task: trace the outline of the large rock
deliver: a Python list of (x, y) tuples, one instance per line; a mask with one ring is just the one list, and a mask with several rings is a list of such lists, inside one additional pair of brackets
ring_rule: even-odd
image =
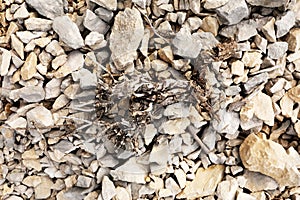
[(261, 173), (271, 177), (281, 186), (286, 186), (291, 187), (300, 185), (300, 173), (297, 167), (300, 163), (300, 157), (298, 153), (292, 155), (290, 150), (286, 151), (281, 145), (273, 141), (265, 139), (260, 137), (253, 133), (247, 137), (241, 145), (239, 151), (241, 159), (243, 164), (248, 170)]
[(56, 17), (53, 21), (53, 30), (58, 34), (60, 38), (65, 44), (74, 49), (76, 49), (80, 48), (84, 46), (84, 42), (79, 30), (79, 29), (75, 23), (67, 16), (62, 16), (60, 17)]
[(53, 19), (56, 17), (64, 15), (63, 4), (63, 0), (26, 0), (26, 3), (30, 5), (32, 7), (40, 14), (48, 18)]
[(112, 53), (111, 57), (118, 70), (124, 70), (128, 66), (133, 64), (133, 61), (137, 55), (136, 51), (143, 37), (144, 31), (143, 21), (140, 14), (138, 10), (126, 8), (125, 10), (118, 13), (115, 18), (114, 23), (110, 37), (110, 49)]
[(249, 15), (249, 10), (245, 1), (246, 0), (229, 0), (229, 2), (223, 6), (219, 8), (216, 9), (216, 11), (222, 23), (227, 25), (231, 25), (239, 23), (240, 21)]
[(286, 4), (287, 0), (246, 0), (248, 4), (249, 3), (250, 5), (257, 6), (270, 7), (274, 8), (272, 7), (280, 7)]
[(196, 175), (193, 181), (188, 181), (184, 190), (179, 194), (176, 197), (180, 199), (194, 199), (205, 196), (212, 195), (214, 194), (217, 186), (222, 179), (224, 174), (225, 166), (223, 165), (213, 165), (206, 169), (202, 168), (197, 169)]

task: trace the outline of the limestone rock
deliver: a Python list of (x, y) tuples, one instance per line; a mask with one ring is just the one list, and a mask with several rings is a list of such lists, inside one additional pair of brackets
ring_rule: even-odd
[(106, 46), (107, 44), (107, 43), (104, 38), (104, 35), (97, 32), (92, 32), (88, 34), (85, 39), (85, 45), (87, 45), (93, 49), (94, 50), (102, 48)]
[(229, 0), (206, 0), (204, 4), (204, 8), (207, 9), (215, 9), (224, 5), (228, 3)]
[(239, 151), (242, 162), (245, 167), (250, 171), (259, 172), (263, 174), (271, 177), (277, 181), (280, 186), (286, 186), (291, 187), (300, 185), (300, 173), (297, 168), (299, 158), (299, 154), (295, 156), (298, 156), (298, 160), (294, 157), (287, 153), (283, 147), (279, 144), (270, 140), (264, 139), (266, 138), (261, 138), (253, 133), (247, 137), (241, 145)]
[(231, 179), (229, 180), (223, 181), (218, 184), (217, 193), (219, 199), (230, 200), (235, 200), (236, 193), (238, 188), (238, 181), (235, 179)]
[(113, 182), (106, 176), (104, 176), (102, 182), (102, 190), (101, 195), (102, 193), (102, 198), (106, 200), (106, 199), (109, 200), (113, 198), (116, 194), (116, 189)]
[(98, 16), (91, 11), (92, 10), (87, 9), (85, 15), (83, 22), (83, 24), (88, 30), (97, 32), (101, 34), (105, 34), (108, 31), (109, 27), (106, 23), (101, 20)]
[(295, 25), (295, 15), (293, 11), (288, 11), (285, 15), (281, 17), (281, 19), (276, 21), (275, 23), (277, 31), (276, 30), (276, 34), (277, 38), (279, 38), (287, 34), (291, 28)]
[(152, 141), (154, 137), (157, 133), (157, 131), (156, 127), (152, 124), (147, 124), (145, 128), (144, 139), (146, 145), (149, 145)]
[(285, 0), (271, 0), (273, 1), (267, 0), (245, 0), (251, 5), (256, 6), (269, 7), (271, 8), (280, 7), (286, 4), (287, 1)]
[(53, 186), (53, 182), (47, 177), (43, 176), (38, 176), (34, 175), (32, 176), (28, 176), (21, 182), (25, 185), (30, 187), (34, 187), (34, 195), (35, 199), (47, 199), (51, 194), (51, 187)]
[(289, 97), (293, 100), (298, 103), (300, 103), (300, 85), (298, 85), (294, 87), (287, 91), (289, 92), (287, 93)]
[(212, 165), (206, 169), (202, 168), (199, 168), (196, 173), (195, 177), (193, 181), (188, 181), (186, 186), (184, 190), (179, 194), (176, 197), (180, 199), (193, 199), (214, 194), (218, 184), (222, 180), (225, 168), (225, 166), (221, 165)]
[(43, 106), (37, 106), (26, 113), (26, 115), (28, 122), (34, 124), (35, 127), (42, 128), (48, 128), (53, 126), (54, 124), (53, 117), (51, 111), (50, 111)]
[(253, 196), (249, 194), (241, 192), (240, 191), (237, 195), (237, 196), (236, 200), (255, 200), (257, 199)]
[(173, 50), (174, 54), (181, 56), (185, 58), (196, 58), (200, 52), (202, 46), (201, 43), (195, 35), (191, 35), (190, 31), (186, 28), (184, 27), (180, 29), (180, 30), (172, 41), (173, 46)]
[(79, 29), (75, 23), (71, 21), (71, 19), (67, 16), (63, 16), (59, 17), (56, 17), (53, 21), (53, 30), (58, 34), (60, 38), (65, 44), (74, 49), (76, 49), (80, 48), (84, 46), (84, 42), (79, 30)]
[(288, 43), (286, 42), (274, 42), (276, 43), (269, 44), (267, 47), (268, 52), (268, 56), (272, 59), (278, 59), (282, 58), (287, 51), (288, 49)]
[(267, 125), (272, 126), (274, 125), (274, 120), (275, 114), (273, 108), (272, 101), (271, 97), (261, 92), (260, 92), (252, 99), (254, 107), (254, 113), (257, 117), (258, 118), (264, 121)]
[(10, 96), (10, 98), (16, 100), (20, 98), (25, 100), (27, 102), (38, 102), (44, 99), (45, 97), (45, 92), (43, 88), (44, 87), (38, 86), (27, 86), (25, 87), (11, 91)]
[(92, 178), (85, 176), (79, 175), (81, 176), (78, 176), (76, 184), (77, 187), (85, 188), (89, 188), (90, 187), (92, 182)]
[(49, 0), (45, 1), (35, 0), (26, 0), (26, 3), (30, 5), (32, 7), (40, 14), (50, 19), (54, 19), (56, 17), (64, 15), (64, 11), (63, 8), (64, 8), (63, 4), (63, 0)]
[(77, 71), (72, 73), (73, 80), (78, 81), (79, 81), (80, 88), (84, 90), (88, 89), (92, 89), (97, 87), (97, 78), (96, 74), (92, 73), (88, 70), (84, 68), (81, 69)]
[(227, 25), (231, 25), (239, 23), (240, 21), (249, 15), (249, 11), (246, 3), (245, 0), (229, 0), (225, 5), (216, 9), (216, 11), (222, 23)]
[(300, 48), (300, 28), (293, 28), (289, 33), (287, 40), (288, 44), (288, 49), (291, 51), (295, 52), (299, 50)]
[(150, 165), (150, 169), (152, 174), (158, 175), (162, 174), (166, 172), (167, 164), (169, 157), (169, 149), (168, 142), (166, 141), (164, 141), (159, 144), (154, 146), (151, 151), (149, 159)]
[(111, 57), (118, 70), (124, 70), (127, 66), (131, 65), (137, 54), (136, 52), (143, 37), (144, 31), (143, 21), (140, 14), (138, 10), (126, 8), (125, 11), (122, 11), (117, 14), (114, 20), (114, 23), (110, 37), (110, 49), (112, 53)]
[(3, 48), (0, 48), (0, 74), (1, 76), (5, 76), (8, 72), (10, 65), (11, 58), (11, 54), (10, 51), (7, 50)]
[(262, 31), (264, 34), (267, 40), (271, 42), (276, 42), (275, 28), (274, 27), (275, 23), (275, 19), (273, 16), (270, 21), (269, 21), (262, 27)]
[(174, 135), (178, 134), (185, 133), (186, 128), (190, 125), (190, 121), (186, 118), (177, 118), (179, 119), (169, 120), (163, 123), (160, 127), (160, 131), (162, 131), (162, 132), (170, 135)]
[(32, 31), (46, 31), (44, 32), (51, 30), (52, 26), (52, 20), (49, 20), (41, 18), (29, 18), (24, 21), (24, 22), (26, 29)]
[(217, 117), (218, 115), (218, 120), (214, 119), (213, 118), (212, 124), (213, 128), (218, 132), (220, 133), (233, 134), (238, 130), (239, 125), (240, 121), (239, 118), (238, 113), (227, 111), (225, 110), (227, 109), (220, 109), (216, 114)]
[(254, 172), (246, 170), (245, 174), (244, 174), (240, 177), (239, 178), (243, 177), (245, 180), (245, 185), (244, 187), (248, 189), (252, 192), (254, 192), (266, 190), (275, 190), (278, 186), (277, 182), (273, 179), (270, 177), (265, 175), (258, 172)]
[(84, 66), (84, 57), (82, 53), (78, 51), (72, 51), (72, 52), (68, 54), (68, 58), (65, 64), (58, 69), (54, 74), (55, 77), (57, 78), (61, 78), (66, 76), (71, 73), (80, 69)]
[(37, 67), (37, 55), (33, 52), (31, 52), (27, 57), (24, 64), (21, 69), (21, 76), (23, 80), (28, 80), (32, 78), (37, 72), (36, 65)]
[(245, 52), (243, 56), (242, 61), (246, 67), (248, 67), (253, 68), (261, 65), (262, 63), (262, 55), (261, 53), (256, 51), (250, 52), (246, 51), (248, 52)]
[(22, 42), (17, 38), (15, 34), (12, 34), (11, 37), (11, 44), (13, 49), (14, 49), (23, 61), (24, 58), (24, 46)]
[(114, 11), (115, 9), (116, 11), (117, 5), (117, 0), (90, 0), (93, 2), (101, 6), (102, 7), (106, 8), (106, 9)]

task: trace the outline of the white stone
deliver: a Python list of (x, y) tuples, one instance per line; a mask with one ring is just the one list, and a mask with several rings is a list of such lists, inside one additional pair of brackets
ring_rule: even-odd
[(87, 9), (85, 15), (83, 22), (83, 24), (88, 30), (97, 32), (101, 34), (105, 34), (108, 31), (109, 27), (105, 22), (101, 20), (98, 16), (91, 11), (92, 10)]
[(224, 5), (228, 3), (230, 1), (228, 0), (206, 0), (204, 4), (204, 8), (207, 9), (215, 9)]
[(287, 13), (280, 18), (280, 20), (278, 20), (275, 22), (276, 28), (276, 37), (279, 38), (287, 34), (290, 30), (295, 24), (295, 15), (293, 11), (288, 11)]
[(56, 17), (64, 15), (64, 9), (63, 11), (64, 6), (63, 4), (63, 0), (47, 0), (47, 3), (46, 1), (34, 0), (26, 0), (26, 3), (30, 5), (32, 7), (40, 14), (48, 18), (53, 19)]
[(273, 108), (272, 101), (271, 97), (261, 92), (260, 92), (252, 99), (254, 107), (254, 113), (257, 117), (258, 118), (264, 121), (267, 125), (272, 126), (274, 125), (274, 120), (275, 114)]
[(218, 184), (217, 192), (216, 193), (219, 199), (230, 200), (235, 200), (236, 193), (239, 186), (237, 180), (235, 179), (231, 179), (229, 180), (223, 181)]
[(156, 127), (152, 124), (147, 124), (145, 128), (144, 139), (146, 145), (149, 145), (152, 141), (154, 137), (157, 133), (157, 131)]
[(33, 124), (35, 127), (42, 128), (51, 128), (54, 124), (54, 122), (51, 111), (50, 111), (43, 106), (37, 106), (26, 113), (26, 115), (28, 122)]
[(171, 135), (175, 135), (183, 133), (185, 133), (186, 128), (190, 125), (190, 121), (186, 118), (178, 118), (180, 119), (169, 120), (165, 122), (160, 126), (159, 130), (163, 132), (164, 133)]
[(5, 76), (8, 72), (10, 65), (11, 58), (11, 54), (10, 51), (7, 50), (3, 48), (0, 48), (0, 74), (1, 76)]
[(90, 0), (93, 2), (103, 7), (109, 9), (107, 10), (112, 10), (112, 11), (116, 10), (117, 6), (117, 0)]
[(48, 31), (52, 29), (52, 20), (49, 20), (41, 18), (29, 18), (24, 21), (24, 22), (26, 29), (30, 31), (44, 31), (44, 32)]
[(244, 63), (242, 61), (238, 60), (237, 60), (233, 62), (232, 61), (231, 68), (231, 72), (233, 75), (242, 76), (244, 75)]
[(216, 9), (216, 11), (222, 23), (227, 25), (231, 25), (239, 23), (243, 18), (248, 17), (249, 13), (248, 7), (245, 1), (246, 0), (229, 0), (226, 4)]

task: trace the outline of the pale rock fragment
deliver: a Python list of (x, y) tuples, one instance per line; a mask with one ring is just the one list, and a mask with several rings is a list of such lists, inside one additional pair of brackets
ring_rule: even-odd
[(42, 48), (43, 48), (51, 42), (51, 39), (48, 37), (41, 37), (43, 38), (38, 38), (33, 40), (32, 42), (34, 42), (34, 44)]
[(24, 64), (23, 65), (21, 69), (21, 76), (23, 80), (28, 80), (32, 78), (37, 72), (36, 65), (37, 67), (37, 55), (33, 52), (31, 52), (27, 57)]
[(193, 199), (214, 194), (218, 184), (222, 180), (225, 168), (225, 166), (221, 165), (212, 165), (206, 169), (202, 168), (199, 168), (196, 173), (195, 177), (193, 181), (187, 181), (186, 186), (183, 191), (176, 196), (176, 198), (183, 199)]
[(93, 2), (101, 6), (102, 7), (107, 8), (105, 9), (111, 10), (113, 11), (117, 9), (117, 0), (90, 0)]
[(111, 57), (118, 70), (123, 70), (129, 66), (133, 64), (133, 61), (137, 55), (137, 52), (136, 52), (143, 37), (144, 31), (143, 21), (140, 14), (138, 10), (126, 8), (125, 11), (122, 11), (117, 14), (114, 20), (114, 24), (110, 36), (110, 45), (109, 47), (112, 53)]
[(258, 172), (254, 172), (246, 170), (246, 172), (240, 177), (243, 177), (245, 179), (245, 183), (244, 187), (248, 189), (252, 192), (254, 192), (266, 190), (274, 190), (279, 187), (278, 186), (277, 182), (272, 178)]
[(40, 37), (45, 34), (43, 33), (45, 32), (41, 32), (35, 31), (36, 32), (27, 31), (18, 31), (17, 30), (16, 35), (22, 42), (26, 44), (30, 42), (32, 40)]
[(115, 199), (118, 200), (130, 200), (132, 199), (130, 195), (126, 189), (122, 187), (118, 187), (120, 186), (116, 187), (116, 192)]
[(245, 1), (246, 0), (229, 0), (226, 4), (216, 9), (216, 11), (222, 23), (227, 25), (231, 25), (239, 23), (242, 19), (246, 18), (249, 14), (249, 10)]
[(194, 126), (195, 128), (199, 128), (203, 126), (205, 124), (204, 119), (199, 113), (195, 107), (191, 105), (190, 104), (189, 111), (189, 115), (188, 117), (190, 121)]
[(217, 18), (212, 16), (209, 16), (205, 17), (202, 21), (201, 29), (206, 32), (210, 32), (215, 36), (217, 36), (218, 35), (219, 23)]
[(178, 182), (181, 189), (185, 188), (187, 180), (186, 179), (186, 173), (181, 169), (175, 169), (174, 174)]
[(228, 3), (230, 1), (228, 0), (206, 0), (203, 6), (204, 6), (205, 9), (215, 9), (224, 5)]
[(255, 87), (263, 83), (266, 83), (268, 81), (269, 77), (268, 73), (265, 72), (254, 76), (250, 78), (249, 79), (244, 85), (244, 88), (247, 94), (249, 94), (254, 88), (255, 90)]
[(109, 200), (113, 198), (116, 194), (116, 189), (113, 182), (106, 176), (104, 176), (102, 182), (102, 188), (101, 195), (102, 193), (102, 198), (106, 200), (106, 199)]
[(140, 7), (144, 9), (145, 9), (147, 4), (147, 0), (133, 0), (131, 1)]
[(45, 176), (40, 176), (35, 175), (31, 176), (27, 176), (25, 179), (23, 179), (22, 183), (27, 186), (35, 188), (34, 189), (34, 198), (37, 199), (47, 199), (51, 194), (51, 188), (53, 185), (53, 183), (49, 178)]
[(259, 92), (252, 100), (254, 107), (254, 113), (256, 116), (258, 118), (264, 121), (267, 125), (272, 126), (274, 125), (274, 119), (275, 115), (272, 103), (272, 101), (271, 97), (265, 94), (266, 93)]
[(44, 31), (44, 32), (48, 31), (52, 29), (52, 20), (49, 20), (41, 18), (29, 18), (24, 21), (24, 22), (26, 29), (30, 31)]
[[(268, 176), (272, 177), (280, 186), (280, 187), (285, 186), (291, 187), (300, 185), (300, 173), (297, 168), (298, 161), (299, 159), (299, 154), (294, 157), (287, 153), (283, 147), (279, 144), (270, 140), (264, 139), (266, 138), (261, 138), (253, 133), (247, 137), (241, 145), (239, 151), (241, 159), (243, 164), (248, 170), (261, 173)], [(298, 157), (296, 160), (295, 157)], [(263, 137), (264, 135), (260, 136)]]
[(289, 50), (295, 52), (297, 52), (300, 48), (300, 28), (294, 28), (290, 30), (287, 40), (289, 46), (288, 47)]
[(275, 22), (276, 28), (276, 37), (279, 38), (287, 34), (290, 30), (295, 24), (295, 15), (293, 11), (289, 11), (283, 15), (280, 19)]
[(47, 2), (42, 2), (39, 0), (26, 0), (26, 3), (32, 7), (40, 14), (50, 19), (54, 19), (56, 17), (64, 15), (64, 9), (63, 11), (64, 6), (63, 4), (63, 0), (47, 0)]
[(158, 72), (166, 70), (168, 67), (168, 63), (165, 62), (161, 60), (155, 59), (157, 60), (153, 60), (151, 63), (151, 66), (154, 70)]
[(11, 45), (14, 50), (15, 50), (22, 60), (24, 59), (24, 46), (22, 42), (17, 38), (15, 34), (12, 34), (11, 37)]
[(244, 66), (245, 66), (243, 62), (239, 60), (235, 60), (237, 61), (232, 62), (231, 67), (231, 72), (233, 75), (242, 76), (244, 75)]
[(274, 42), (276, 43), (269, 44), (267, 47), (268, 52), (268, 56), (272, 59), (279, 59), (283, 57), (287, 51), (288, 49), (288, 43), (286, 42)]
[(152, 124), (147, 124), (145, 128), (144, 137), (145, 145), (149, 145), (152, 141), (154, 137), (157, 133), (157, 131), (156, 127)]
[(298, 136), (299, 139), (300, 137), (300, 121), (298, 121), (294, 124), (294, 128)]
[(298, 85), (294, 87), (290, 89), (289, 89), (287, 93), (289, 97), (293, 100), (298, 103), (300, 103), (300, 85)]
[(62, 108), (68, 104), (70, 100), (65, 96), (67, 95), (62, 94), (61, 95), (57, 97), (57, 98), (53, 104), (52, 107), (53, 111), (54, 111), (58, 110)]
[(84, 42), (79, 30), (78, 26), (67, 16), (62, 16), (60, 17), (56, 17), (53, 21), (53, 29), (59, 36), (62, 41), (68, 46), (74, 49), (76, 49), (80, 48), (84, 46)]
[(42, 167), (40, 162), (38, 158), (39, 158), (39, 157), (34, 149), (32, 147), (32, 149), (25, 151), (22, 155), (22, 161), (25, 167), (30, 168), (32, 168), (38, 171), (41, 171)]
[(151, 173), (155, 175), (159, 175), (164, 173), (166, 172), (167, 164), (167, 163), (169, 159), (169, 146), (167, 141), (164, 141), (159, 144), (160, 145), (155, 145), (152, 149), (151, 153), (150, 154), (149, 160)]
[(275, 28), (274, 27), (275, 23), (275, 19), (273, 16), (270, 21), (269, 21), (262, 27), (262, 31), (268, 41), (272, 42), (276, 42)]
[(28, 123), (32, 123), (35, 127), (40, 128), (48, 128), (53, 126), (54, 124), (54, 122), (52, 114), (48, 109), (43, 106), (37, 106), (26, 113), (26, 118), (27, 116)]
[(273, 8), (280, 7), (286, 4), (287, 0), (271, 0), (273, 1), (267, 0), (246, 0), (250, 5), (257, 6), (268, 7)]
[(170, 178), (166, 179), (165, 184), (166, 189), (169, 189), (171, 191), (172, 195), (173, 196), (174, 196), (181, 192), (181, 189), (172, 177), (168, 177)]
[(235, 200), (236, 193), (239, 186), (238, 183), (239, 182), (235, 179), (231, 179), (229, 180), (223, 181), (218, 184), (217, 191), (216, 193), (219, 199), (230, 200)]
[(82, 53), (78, 51), (72, 51), (72, 52), (68, 54), (68, 58), (65, 64), (58, 69), (54, 74), (55, 77), (58, 78), (62, 78), (73, 72), (74, 72), (80, 69), (84, 66), (84, 57)]
[(190, 121), (186, 118), (178, 118), (180, 119), (169, 120), (165, 122), (160, 126), (159, 130), (163, 132), (164, 133), (171, 135), (175, 135), (183, 133), (185, 133), (186, 128), (190, 125)]
[(174, 59), (173, 52), (171, 46), (166, 46), (158, 50), (158, 54), (160, 58), (164, 61), (168, 63), (172, 63)]
[(203, 50), (210, 50), (214, 48), (219, 42), (214, 36), (211, 32), (198, 32), (192, 35), (195, 36), (196, 36), (198, 41), (200, 41)]
[(220, 110), (216, 112), (216, 117), (217, 115), (218, 120), (214, 119), (212, 121), (212, 125), (215, 130), (220, 133), (226, 133), (228, 138), (230, 135), (234, 135), (237, 130), (238, 130), (239, 124), (240, 122), (238, 113), (229, 111), (226, 111), (226, 109), (220, 109)]
[(17, 100), (20, 98), (24, 99), (27, 102), (38, 102), (44, 99), (45, 97), (45, 92), (43, 88), (44, 87), (38, 86), (25, 86), (25, 87), (18, 89), (12, 90), (9, 95), (10, 98), (16, 101)]
[(98, 16), (104, 21), (108, 23), (111, 21), (114, 15), (114, 13), (113, 12), (102, 7), (100, 7), (98, 8), (94, 11), (97, 16)]
[(254, 39), (254, 41), (256, 45), (262, 52), (266, 53), (267, 45), (268, 43), (266, 39), (262, 37), (258, 34), (257, 34)]
[(101, 34), (105, 34), (108, 31), (109, 27), (105, 22), (101, 20), (98, 16), (91, 11), (92, 10), (87, 9), (85, 15), (83, 22), (83, 24), (88, 30), (97, 32)]
[(173, 50), (174, 54), (181, 56), (185, 58), (196, 58), (200, 52), (202, 46), (196, 35), (192, 35), (190, 31), (185, 27), (184, 27), (180, 29), (180, 30), (172, 41), (173, 46)]
[(248, 51), (246, 52), (245, 52), (243, 56), (242, 61), (245, 65), (246, 66), (252, 68), (259, 66), (262, 64), (262, 54), (260, 52), (254, 51), (250, 52)]
[(92, 32), (87, 35), (85, 39), (85, 45), (87, 45), (93, 49), (94, 50), (102, 48), (106, 46), (107, 44), (107, 43), (104, 38), (104, 35), (97, 32), (92, 31)]
[(82, 175), (78, 176), (76, 184), (77, 187), (85, 188), (89, 188), (90, 187), (92, 182), (92, 178), (85, 176)]
[(200, 15), (201, 9), (201, 0), (192, 0), (188, 3), (190, 4), (190, 8), (193, 13), (197, 15)]
[(257, 200), (255, 197), (249, 194), (241, 192), (238, 192), (236, 199), (237, 200)]
[(30, 16), (28, 11), (26, 7), (26, 5), (24, 2), (14, 14), (14, 19), (25, 19), (29, 17)]
[(186, 20), (188, 21), (186, 22), (191, 30), (194, 31), (199, 29), (202, 24), (202, 20), (198, 17), (190, 17)]
[(11, 58), (11, 52), (5, 49), (0, 47), (0, 74), (1, 76), (5, 76), (8, 72), (10, 66)]
[(45, 99), (49, 99), (58, 97), (61, 91), (60, 92), (60, 87), (62, 80), (63, 79), (58, 79), (54, 78), (48, 82), (45, 87)]
[(244, 20), (236, 25), (237, 29), (236, 35), (237, 41), (245, 41), (249, 40), (249, 39), (257, 34), (257, 29), (256, 31), (257, 25), (256, 21), (252, 20)]
[(45, 49), (47, 52), (54, 56), (58, 56), (64, 54), (64, 51), (62, 47), (60, 46), (58, 41), (56, 40), (52, 40), (47, 46)]
[(65, 54), (58, 56), (51, 61), (51, 67), (55, 70), (56, 70), (61, 66), (66, 63), (67, 59), (67, 55), (63, 55)]
[(184, 103), (180, 102), (179, 103), (175, 103), (167, 106), (165, 110), (164, 111), (164, 115), (171, 119), (177, 118), (181, 118), (188, 117), (189, 115), (189, 110), (188, 108)]
[(114, 170), (111, 170), (111, 174), (114, 178), (114, 180), (120, 180), (128, 182), (145, 184), (146, 182), (145, 180), (147, 176), (148, 172), (148, 167), (137, 162), (137, 158), (133, 157), (128, 160), (125, 163)]
[(79, 81), (80, 88), (84, 90), (88, 89), (92, 89), (97, 87), (97, 78), (96, 74), (95, 74), (84, 68), (81, 69), (72, 73), (72, 77), (74, 81)]

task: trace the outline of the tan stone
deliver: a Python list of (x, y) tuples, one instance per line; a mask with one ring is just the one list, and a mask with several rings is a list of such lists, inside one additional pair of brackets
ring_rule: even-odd
[(206, 32), (210, 32), (215, 36), (219, 35), (218, 34), (219, 24), (217, 18), (216, 18), (212, 16), (209, 16), (205, 17), (202, 21), (201, 29), (205, 31)]
[(0, 74), (1, 76), (5, 76), (8, 72), (10, 65), (11, 59), (11, 55), (10, 51), (7, 50), (3, 48), (0, 48)]
[(273, 126), (274, 124), (274, 119), (275, 115), (274, 110), (272, 105), (272, 101), (271, 97), (261, 92), (260, 92), (252, 99), (253, 103), (254, 113), (257, 117), (258, 118), (262, 120), (268, 125)]
[(171, 47), (169, 46), (167, 46), (163, 48), (158, 50), (158, 54), (160, 58), (164, 61), (168, 63), (172, 63), (174, 59), (173, 53)]
[(33, 52), (31, 52), (26, 59), (24, 64), (21, 69), (21, 76), (23, 80), (28, 80), (32, 78), (37, 72), (36, 65), (37, 67), (37, 55)]
[(188, 181), (184, 190), (179, 195), (175, 196), (180, 199), (193, 199), (214, 194), (217, 186), (220, 181), (222, 180), (225, 168), (225, 166), (223, 165), (212, 165), (206, 169), (202, 168), (199, 168), (196, 173), (195, 178), (193, 181)]
[(287, 40), (288, 44), (288, 49), (291, 51), (295, 52), (299, 50), (300, 48), (300, 28), (294, 28), (290, 30)]
[(300, 173), (297, 168), (299, 154), (297, 155), (298, 159), (295, 159), (295, 155), (292, 156), (286, 152), (284, 148), (279, 144), (270, 140), (265, 139), (263, 134), (260, 136), (264, 138), (259, 138), (256, 134), (252, 133), (247, 137), (241, 145), (239, 151), (242, 162), (245, 167), (250, 171), (259, 172), (263, 174), (271, 177), (277, 181), (280, 186), (287, 186), (291, 187), (300, 185)]
[(262, 27), (262, 31), (266, 37), (269, 42), (276, 42), (275, 28), (274, 27), (275, 23), (275, 19), (274, 17), (269, 21)]
[(256, 51), (251, 51), (253, 52), (245, 52), (243, 56), (242, 61), (245, 65), (246, 66), (252, 68), (259, 66), (262, 64), (262, 55), (261, 53)]
[(233, 62), (232, 61), (231, 68), (231, 72), (233, 75), (242, 76), (244, 75), (244, 63), (242, 61), (238, 60)]
[(288, 94), (289, 97), (293, 100), (298, 103), (300, 103), (300, 85), (297, 85), (297, 86), (290, 89), (287, 94)]

